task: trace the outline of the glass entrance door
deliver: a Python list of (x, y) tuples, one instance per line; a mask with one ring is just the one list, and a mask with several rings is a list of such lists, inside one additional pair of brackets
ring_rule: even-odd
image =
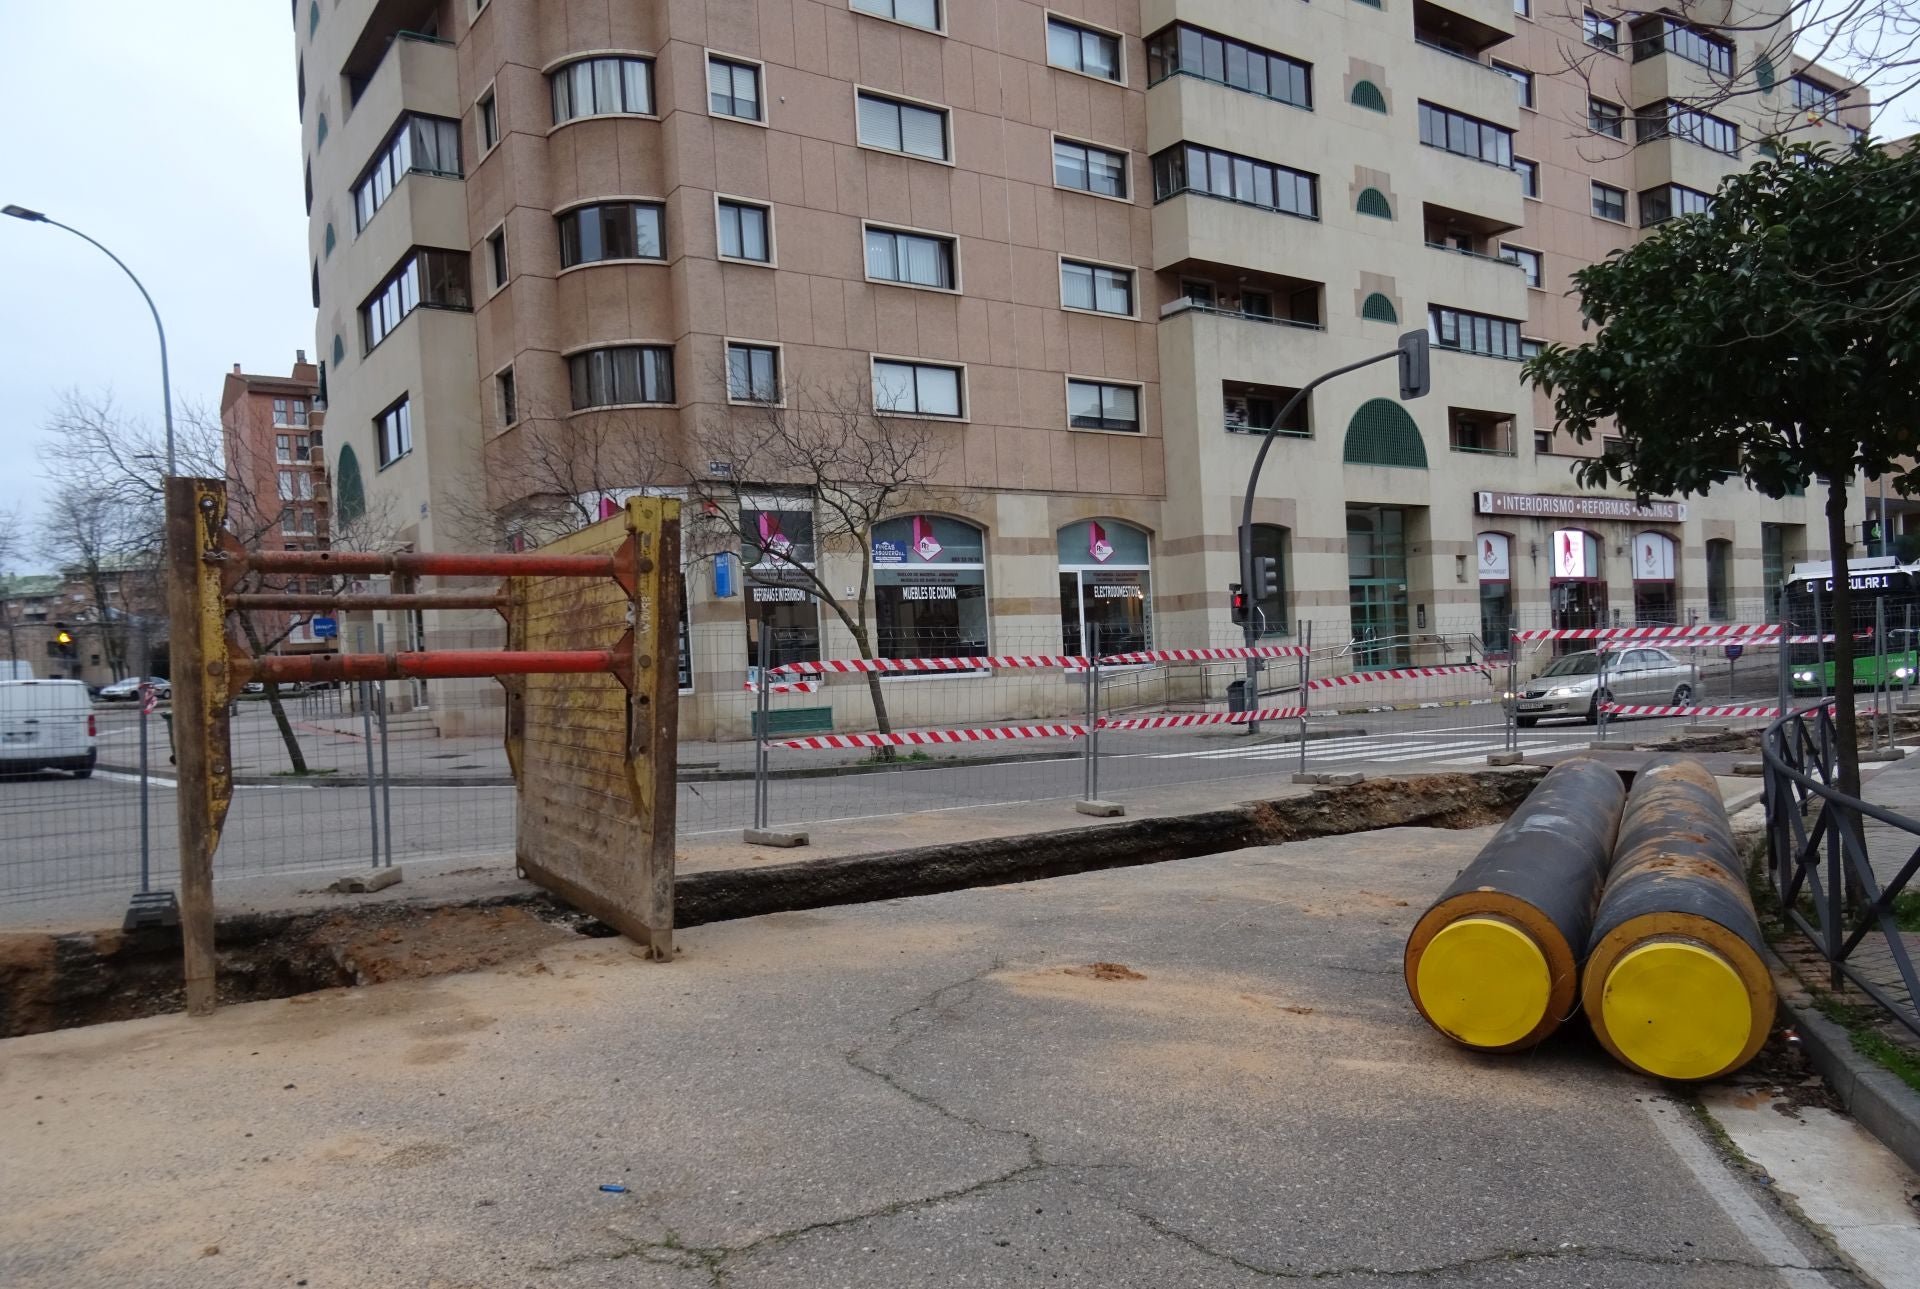
[(1349, 506), (1347, 513), (1347, 542), (1349, 566), (1350, 627), (1354, 642), (1353, 657), (1355, 667), (1387, 667), (1407, 664), (1411, 659), (1404, 509), (1385, 507)]
[[(1556, 581), (1550, 585), (1551, 626), (1559, 630), (1597, 628), (1607, 626), (1607, 595), (1605, 583), (1594, 580)], [(1555, 640), (1555, 656), (1596, 647), (1592, 639)]]

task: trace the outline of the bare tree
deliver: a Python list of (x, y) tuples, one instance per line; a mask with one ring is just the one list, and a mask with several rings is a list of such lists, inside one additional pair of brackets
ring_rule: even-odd
[(106, 664), (117, 681), (126, 674), (128, 663), (128, 623), (152, 578), (154, 563), (151, 528), (142, 512), (99, 501), (83, 484), (68, 482), (59, 485), (48, 505), (40, 539), (40, 552), (67, 574), (86, 585), (90, 606), (85, 612), (92, 617)]
[(0, 621), (4, 622), (8, 635), (8, 656), (10, 660), (19, 660), (16, 626), (10, 604), (11, 579), (14, 575), (13, 565), (24, 553), (27, 540), (22, 512), (18, 508), (0, 507)]

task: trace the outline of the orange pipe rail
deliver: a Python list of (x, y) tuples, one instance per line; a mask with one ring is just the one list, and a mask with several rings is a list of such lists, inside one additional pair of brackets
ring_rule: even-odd
[(502, 675), (615, 673), (617, 667), (615, 650), (560, 651), (498, 651), (458, 650), (375, 654), (346, 654), (278, 655), (234, 660), (243, 681), (273, 681), (277, 682), (476, 678)]
[(247, 552), (244, 565), (260, 573), (340, 574), (357, 575), (396, 574), (423, 576), (555, 576), (614, 577), (617, 571), (614, 555), (556, 555), (537, 552), (478, 554), (410, 553), (392, 554), (322, 551)]
[(276, 593), (272, 592), (230, 594), (224, 597), (226, 606), (233, 609), (264, 609), (325, 611), (336, 609), (343, 611), (367, 610), (502, 609), (508, 604), (508, 599), (495, 591), (469, 593), (373, 594)]

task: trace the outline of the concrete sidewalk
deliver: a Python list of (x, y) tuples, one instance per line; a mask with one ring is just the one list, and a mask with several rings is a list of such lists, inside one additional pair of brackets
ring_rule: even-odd
[(0, 1043), (0, 1120), (9, 1125), (0, 1203), (0, 1281), (10, 1286), (435, 1286), (898, 1289), (902, 1286), (1250, 1287), (1310, 1276), (1350, 1289), (1406, 1285), (1732, 1289), (1859, 1285), (1774, 1196), (1725, 1163), (1689, 1108), (1610, 1063), (1576, 1025), (1524, 1056), (1475, 1057), (1439, 1039), (1411, 1011), (1400, 977), (1401, 941), (1414, 918), (1488, 833), (1388, 831), (1019, 885), (719, 924), (685, 931), (675, 965), (643, 964), (616, 941), (576, 941), (494, 971), (228, 1008), (206, 1022), (166, 1017)]

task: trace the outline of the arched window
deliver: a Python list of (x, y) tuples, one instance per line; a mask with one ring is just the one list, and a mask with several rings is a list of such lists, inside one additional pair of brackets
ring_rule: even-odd
[(329, 130), (327, 117), (324, 112), (318, 114), (316, 126), (316, 150), (325, 144)]
[(334, 487), (335, 517), (334, 536), (339, 536), (342, 531), (365, 515), (366, 503), (362, 479), (355, 452), (351, 445), (343, 445), (338, 459)]
[(1286, 635), (1288, 630), (1289, 530), (1279, 525), (1257, 524), (1252, 527), (1252, 554), (1256, 563), (1264, 557), (1274, 560), (1278, 575), (1276, 593), (1270, 596), (1259, 597), (1255, 586), (1254, 606), (1260, 615), (1257, 620), (1260, 634), (1267, 636)]
[[(1557, 529), (1552, 534), (1552, 559), (1553, 577), (1549, 587), (1550, 626), (1561, 630), (1594, 628), (1608, 625), (1607, 585), (1602, 576), (1601, 544), (1594, 534), (1578, 529)], [(1591, 640), (1574, 639), (1555, 641), (1555, 656), (1591, 647)]]
[(1508, 534), (1488, 531), (1476, 535), (1476, 557), (1480, 603), (1481, 638), (1485, 652), (1503, 654), (1508, 650), (1513, 601), (1511, 591), (1511, 542)]
[(329, 256), (337, 244), (336, 232), (333, 225), (330, 221), (325, 228), (323, 247), (325, 255)]
[(745, 573), (746, 665), (750, 668), (820, 660), (820, 607), (807, 574), (816, 564), (814, 517), (811, 500), (803, 496), (764, 495), (743, 497), (740, 504), (741, 563)]
[(1377, 398), (1362, 404), (1351, 419), (1345, 441), (1343, 458), (1346, 463), (1424, 469), (1429, 465), (1418, 427), (1407, 412), (1396, 400)]
[(1731, 621), (1732, 593), (1731, 586), (1732, 542), (1725, 540), (1709, 540), (1705, 546), (1706, 560), (1708, 612), (1709, 621), (1718, 623)]
[(332, 346), (333, 363), (337, 367), (343, 363), (345, 354), (343, 339), (337, 332), (333, 337)]
[(1675, 591), (1675, 552), (1673, 539), (1657, 531), (1644, 531), (1635, 535), (1632, 545), (1635, 625), (1678, 625), (1678, 609)]
[(1390, 203), (1384, 194), (1377, 188), (1369, 187), (1362, 190), (1356, 200), (1356, 211), (1360, 214), (1391, 221), (1393, 214)]
[(1094, 648), (1103, 656), (1116, 653), (1142, 651), (1151, 647), (1151, 590), (1148, 533), (1116, 519), (1081, 521), (1057, 531), (1060, 595), (1064, 652), (1075, 656)]
[(1368, 320), (1397, 324), (1398, 320), (1397, 312), (1391, 300), (1383, 293), (1376, 292), (1368, 295), (1363, 302), (1361, 310), (1361, 318)]
[(310, 37), (315, 33), (320, 22), (320, 8), (317, 0), (311, 0), (309, 16), (309, 33)]
[(1362, 79), (1355, 82), (1350, 92), (1350, 102), (1355, 106), (1383, 114), (1387, 113), (1388, 109), (1383, 93), (1371, 80)]
[(989, 654), (984, 532), (970, 523), (941, 516), (916, 515), (884, 521), (873, 528), (871, 541), (878, 656), (890, 658), (974, 657)]

